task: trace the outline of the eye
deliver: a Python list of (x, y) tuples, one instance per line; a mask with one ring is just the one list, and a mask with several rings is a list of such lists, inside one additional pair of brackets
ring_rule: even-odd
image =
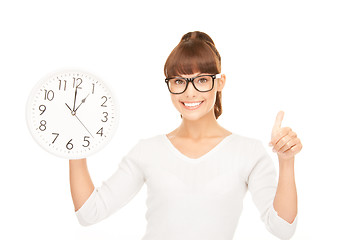
[(197, 81), (200, 83), (205, 83), (209, 80), (205, 78), (201, 78)]
[(185, 84), (185, 81), (181, 79), (174, 79), (174, 82), (176, 85)]

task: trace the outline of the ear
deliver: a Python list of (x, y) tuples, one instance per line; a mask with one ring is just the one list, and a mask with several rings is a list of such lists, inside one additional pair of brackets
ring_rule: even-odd
[(222, 91), (223, 87), (225, 86), (226, 78), (225, 74), (221, 74), (221, 78), (218, 79), (218, 87), (217, 91)]

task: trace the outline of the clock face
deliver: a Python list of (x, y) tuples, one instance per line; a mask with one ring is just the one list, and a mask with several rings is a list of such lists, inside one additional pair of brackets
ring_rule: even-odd
[(36, 142), (42, 147), (49, 152), (63, 158), (74, 159), (84, 158), (96, 152), (106, 145), (113, 135), (117, 126), (118, 120), (118, 112), (116, 102), (108, 87), (100, 79), (89, 73), (73, 70), (60, 72), (47, 76), (36, 85), (28, 98), (26, 114), (29, 129)]

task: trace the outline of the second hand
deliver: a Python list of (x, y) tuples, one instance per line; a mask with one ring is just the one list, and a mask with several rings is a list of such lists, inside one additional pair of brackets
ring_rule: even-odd
[(76, 117), (78, 120), (88, 132), (91, 136), (92, 137), (94, 138), (90, 131), (89, 131), (79, 118), (77, 117), (76, 112), (73, 112), (70, 107), (69, 107), (67, 103), (64, 104), (70, 109), (68, 110), (70, 110), (72, 115)]
[(94, 138), (92, 134), (90, 132), (86, 127), (77, 116), (78, 115), (74, 115), (84, 127), (89, 133), (91, 136), (92, 137)]

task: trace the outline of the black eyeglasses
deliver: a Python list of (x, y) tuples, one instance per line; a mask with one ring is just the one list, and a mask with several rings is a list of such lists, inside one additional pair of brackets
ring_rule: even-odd
[(196, 90), (200, 92), (207, 92), (212, 90), (214, 85), (214, 81), (216, 78), (220, 78), (220, 72), (219, 74), (199, 75), (195, 77), (191, 78), (184, 78), (178, 77), (166, 78), (165, 81), (167, 85), (170, 92), (170, 93), (175, 94), (180, 94), (186, 91), (189, 82), (192, 82), (193, 85)]

